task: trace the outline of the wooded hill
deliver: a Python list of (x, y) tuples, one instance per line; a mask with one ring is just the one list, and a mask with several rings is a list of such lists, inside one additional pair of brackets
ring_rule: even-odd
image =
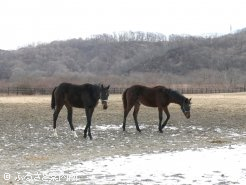
[(63, 81), (78, 83), (90, 82), (93, 83), (101, 82), (111, 84), (115, 86), (126, 86), (132, 84), (138, 83), (150, 85), (159, 84), (170, 86), (176, 84), (182, 85), (209, 86), (213, 85), (234, 86), (246, 83), (246, 28), (235, 33), (222, 36), (197, 37), (189, 36), (172, 35), (167, 39), (163, 34), (136, 32), (128, 32), (110, 35), (105, 34), (94, 36), (88, 39), (75, 39), (63, 41), (55, 41), (48, 44), (40, 44), (36, 46), (31, 45), (17, 50), (9, 51), (0, 50), (0, 86), (34, 86), (51, 87)]

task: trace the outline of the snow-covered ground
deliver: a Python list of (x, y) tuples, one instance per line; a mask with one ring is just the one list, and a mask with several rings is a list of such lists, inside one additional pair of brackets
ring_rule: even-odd
[[(52, 174), (70, 174), (77, 177), (77, 181), (70, 182), (70, 184), (168, 184), (231, 184), (246, 184), (246, 145), (233, 145), (219, 148), (181, 151), (151, 154), (144, 154), (124, 156), (117, 156), (97, 159), (92, 161), (75, 161), (57, 166), (48, 169), (43, 173)], [(64, 182), (60, 182), (60, 184), (66, 184), (65, 180)]]

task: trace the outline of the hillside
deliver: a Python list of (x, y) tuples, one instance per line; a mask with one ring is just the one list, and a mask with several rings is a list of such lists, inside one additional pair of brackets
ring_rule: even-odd
[(77, 83), (90, 82), (102, 82), (120, 86), (134, 83), (153, 84), (166, 84), (170, 85), (175, 84), (215, 84), (234, 85), (246, 83), (246, 31), (244, 28), (236, 33), (218, 37), (198, 37), (171, 35), (168, 40), (164, 35), (152, 33), (132, 32), (115, 35), (98, 35), (86, 40), (79, 39), (75, 39), (64, 41), (55, 41), (51, 43), (25, 47), (12, 51), (6, 51), (0, 50), (0, 79), (1, 85), (49, 86), (52, 86), (62, 81), (69, 81)]

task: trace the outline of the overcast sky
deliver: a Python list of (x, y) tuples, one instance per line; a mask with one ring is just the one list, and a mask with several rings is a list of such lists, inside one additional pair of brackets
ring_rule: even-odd
[(205, 35), (210, 34), (225, 34), (230, 33), (230, 30), (235, 31), (246, 27), (246, 0), (0, 0), (0, 49), (16, 49), (29, 44), (44, 43), (50, 42), (56, 40), (64, 40), (74, 38), (85, 38), (95, 34), (108, 33), (127, 31), (138, 31), (163, 33), (167, 36), (171, 34)]

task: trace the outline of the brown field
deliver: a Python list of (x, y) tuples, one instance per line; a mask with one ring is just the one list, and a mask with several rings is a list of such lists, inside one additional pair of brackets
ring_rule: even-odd
[[(138, 133), (135, 128), (131, 111), (128, 117), (126, 128), (126, 132), (122, 132), (122, 104), (120, 95), (110, 95), (108, 110), (104, 111), (99, 103), (96, 109), (92, 121), (92, 132), (93, 140), (83, 139), (83, 131), (86, 120), (84, 110), (80, 109), (74, 109), (73, 120), (77, 132), (78, 138), (73, 137), (66, 119), (66, 111), (64, 107), (58, 118), (57, 126), (58, 138), (52, 137), (52, 115), (53, 111), (50, 108), (50, 96), (8, 96), (0, 97), (0, 162), (1, 172), (0, 184), (24, 184), (26, 183), (17, 182), (14, 177), (19, 173), (31, 172), (35, 173), (49, 167), (73, 160), (78, 160), (85, 161), (94, 159), (98, 157), (105, 157), (119, 155), (126, 156), (132, 154), (152, 153), (170, 151), (178, 151), (190, 149), (195, 150), (201, 148), (207, 148), (246, 143), (246, 93), (236, 93), (232, 94), (185, 95), (192, 98), (191, 119), (186, 119), (177, 105), (170, 105), (169, 109), (171, 116), (169, 123), (162, 134), (158, 132), (158, 114), (157, 109), (141, 106), (138, 118), (142, 132)], [(8, 173), (13, 176), (8, 182), (3, 179), (3, 173)]]

